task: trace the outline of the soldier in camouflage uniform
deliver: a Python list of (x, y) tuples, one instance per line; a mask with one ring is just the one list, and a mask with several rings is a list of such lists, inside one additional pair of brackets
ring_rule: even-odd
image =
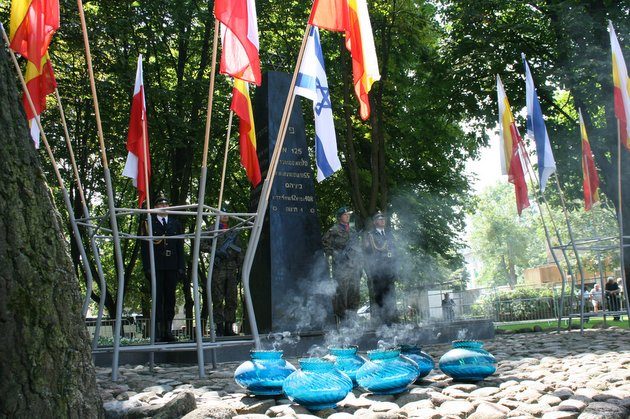
[[(212, 278), (212, 288), (211, 288), (213, 307), (213, 314), (214, 320), (217, 324), (216, 331), (217, 336), (235, 336), (232, 326), (236, 319), (236, 313), (238, 301), (238, 285), (240, 278), (240, 270), (243, 260), (243, 254), (238, 235), (238, 231), (231, 231), (218, 236), (215, 256), (215, 260)], [(229, 229), (229, 217), (223, 214), (220, 219), (219, 229), (224, 230)]]
[(323, 236), (323, 243), (325, 254), (332, 259), (332, 272), (333, 278), (337, 284), (337, 288), (333, 303), (334, 313), (338, 319), (345, 319), (347, 311), (355, 311), (359, 308), (360, 300), (360, 294), (359, 290), (360, 282), (360, 270), (357, 258), (358, 235), (356, 231), (350, 226), (349, 222), (351, 211), (343, 206), (337, 212), (337, 224), (333, 225)]

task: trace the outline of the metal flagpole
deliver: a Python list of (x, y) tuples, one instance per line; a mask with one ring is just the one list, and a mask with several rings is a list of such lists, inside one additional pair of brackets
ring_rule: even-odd
[[(549, 206), (544, 196), (541, 192), (541, 199), (545, 205), (549, 214), (552, 225), (566, 264), (568, 273), (571, 278), (571, 292), (569, 298), (569, 306), (572, 306), (574, 287), (575, 281), (570, 262), (567, 255), (566, 250)], [(561, 291), (561, 301), (560, 308), (562, 314), (564, 307), (565, 281), (565, 278), (560, 264), (556, 264), (563, 278), (563, 281)], [(532, 171), (534, 177), (539, 184), (538, 177), (533, 169), (533, 165), (526, 151), (524, 153), (528, 164)], [(571, 310), (569, 310), (569, 325), (571, 320)], [(521, 143), (522, 150), (525, 150), (523, 144)], [(554, 262), (558, 259), (554, 258)], [(553, 257), (553, 249), (552, 252)]]
[(256, 349), (260, 349), (261, 345), (255, 315), (251, 298), (249, 283), (249, 278), (253, 261), (261, 233), (265, 216), (267, 210), (269, 197), (281, 151), (283, 145), (290, 116), (295, 98), (294, 92), (295, 88), (295, 84), (310, 31), (311, 25), (307, 24), (291, 82), (276, 141), (265, 180), (263, 184), (257, 210), (256, 220), (253, 225), (249, 242), (244, 259), (242, 278), (249, 321)]
[[(542, 201), (546, 204), (543, 195), (539, 200), (538, 191), (533, 195), (539, 207), (539, 213), (545, 236), (548, 247), (554, 261), (560, 273), (562, 280), (561, 296), (558, 317), (557, 331), (560, 331), (562, 314), (565, 305), (563, 304), (565, 288), (566, 277), (555, 252), (554, 252), (550, 236), (549, 230), (545, 221), (542, 208), (541, 201)], [(538, 179), (534, 171), (522, 141), (518, 143), (521, 151), (526, 157), (526, 162), (525, 166), (531, 183), (534, 185), (538, 183)], [(553, 220), (553, 215), (548, 208), (549, 217)], [(560, 240), (559, 235), (557, 235), (558, 240)]]
[(620, 266), (622, 282), (626, 303), (626, 310), (628, 318), (628, 322), (630, 325), (630, 301), (628, 285), (626, 281), (624, 250), (625, 244), (623, 224), (623, 204), (621, 166), (621, 153), (622, 153), (620, 133), (620, 123), (617, 118), (618, 159), (617, 157), (618, 169), (618, 222), (620, 234)]
[(207, 158), (210, 135), (214, 86), (216, 70), (216, 59), (218, 44), (219, 22), (215, 17), (213, 47), (211, 65), (211, 72), (209, 88), (204, 142), (201, 173), (199, 187), (195, 231), (195, 235), (193, 243), (192, 280), (193, 286), (194, 308), (196, 321), (195, 326), (197, 353), (199, 373), (199, 377), (205, 377), (203, 347), (201, 325), (201, 319), (199, 301), (199, 294), (198, 271), (200, 243), (207, 175)]
[[(101, 293), (99, 304), (99, 312), (98, 312), (93, 343), (92, 348), (96, 348), (100, 331), (100, 324), (102, 316), (102, 308), (104, 304), (106, 293), (106, 285), (100, 257), (100, 252), (94, 236), (94, 231), (92, 226), (88, 224), (87, 229), (91, 247), (99, 278), (99, 286)], [(90, 218), (83, 187), (81, 182), (69, 133), (60, 94), (57, 88), (55, 88), (55, 93), (60, 114), (65, 138), (76, 183), (82, 206), (83, 213), (85, 218)], [(92, 289), (92, 283), (90, 282), (87, 288), (83, 309), (83, 315), (86, 316), (91, 295)]]
[(98, 135), (107, 193), (107, 199), (114, 246), (118, 279), (116, 314), (114, 337), (114, 343), (112, 365), (112, 380), (117, 382), (118, 376), (118, 367), (120, 344), (120, 337), (122, 318), (122, 307), (124, 295), (124, 266), (120, 241), (111, 177), (106, 154), (100, 113), (90, 50), (86, 24), (82, 0), (77, 0), (78, 10), (81, 23), (87, 65), (94, 106), (95, 115)]
[[(89, 291), (93, 281), (92, 273), (83, 244), (80, 232), (77, 225), (72, 205), (67, 189), (66, 189), (55, 158), (48, 142), (40, 120), (20, 68), (16, 57), (13, 51), (9, 47), (9, 51), (20, 80), (24, 94), (27, 99), (31, 111), (35, 117), (35, 122), (40, 130), (40, 134), (60, 186), (68, 213), (69, 219), (74, 237), (80, 254), (81, 261), (86, 277)], [(7, 45), (11, 45), (3, 25), (0, 22), (0, 27), (3, 38)], [(82, 312), (84, 317), (87, 310), (85, 306)]]
[(572, 248), (575, 254), (577, 264), (580, 275), (581, 282), (580, 289), (581, 287), (580, 304), (580, 326), (581, 334), (583, 334), (584, 328), (584, 286), (585, 276), (580, 257), (575, 242), (565, 201), (564, 197), (559, 181), (557, 170), (554, 175), (565, 219), (567, 225), (567, 229)]
[[(211, 290), (212, 284), (212, 279), (217, 243), (220, 218), (223, 213), (221, 209), (226, 175), (226, 169), (229, 146), (229, 142), (231, 134), (231, 130), (234, 112), (230, 109), (225, 145), (221, 181), (217, 208), (219, 211), (215, 219), (214, 230), (214, 235), (209, 260), (209, 264), (206, 282), (206, 299), (208, 303), (210, 329), (211, 333), (211, 342), (216, 342), (216, 331), (214, 323), (212, 294)], [(213, 369), (216, 369), (216, 351), (211, 349)]]

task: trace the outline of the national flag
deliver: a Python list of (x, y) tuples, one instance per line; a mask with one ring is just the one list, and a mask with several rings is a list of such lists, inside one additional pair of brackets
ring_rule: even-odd
[(599, 201), (599, 193), (598, 195), (599, 183), (598, 174), (595, 166), (593, 154), (591, 149), (581, 111), (579, 109), (579, 117), (581, 137), (582, 151), (583, 186), (585, 206), (585, 210), (588, 211), (591, 209), (593, 204)]
[(10, 47), (36, 66), (40, 66), (45, 55), (54, 33), (59, 27), (60, 21), (59, 0), (13, 0), (11, 4), (10, 21)]
[[(141, 207), (146, 198), (147, 192), (147, 188), (151, 175), (151, 168), (145, 95), (143, 81), (142, 53), (138, 58), (137, 69), (129, 122), (129, 128), (126, 147), (128, 151), (126, 163), (123, 171), (123, 175), (132, 179), (133, 185), (137, 188), (138, 194), (138, 206)], [(144, 176), (146, 172), (148, 179)]]
[(346, 39), (346, 48), (350, 51), (352, 59), (353, 77), (355, 92), (360, 104), (360, 115), (363, 120), (367, 120), (370, 114), (369, 93), (374, 82), (380, 79), (372, 29), (366, 0), (315, 0), (309, 21), (312, 25), (335, 31), (344, 31)]
[(614, 92), (614, 104), (615, 114), (619, 122), (619, 140), (626, 148), (630, 150), (630, 83), (628, 79), (628, 73), (623, 54), (611, 21), (609, 21), (609, 30), (612, 53), (612, 61)]
[(254, 0), (216, 0), (214, 11), (216, 17), (221, 23), (222, 54), (220, 61), (220, 72), (242, 80), (260, 85), (262, 80), (259, 53), (259, 42), (256, 9)]
[(497, 86), (499, 117), (499, 124), (501, 147), (501, 164), (503, 173), (508, 175), (509, 182), (513, 183), (515, 188), (516, 201), (518, 214), (521, 215), (522, 210), (530, 206), (521, 155), (523, 151), (521, 145), (522, 140), (517, 128), (503, 85), (499, 76), (497, 74)]
[(239, 140), (241, 160), (241, 164), (245, 168), (246, 174), (251, 183), (255, 187), (261, 182), (261, 173), (257, 156), (255, 128), (252, 107), (248, 89), (248, 85), (245, 81), (234, 78), (233, 96), (230, 109), (240, 118), (239, 133)]
[(544, 192), (548, 179), (556, 170), (556, 163), (553, 155), (540, 104), (534, 84), (532, 76), (524, 54), (522, 54), (526, 75), (526, 93), (527, 115), (527, 135), (535, 141), (537, 154), (540, 190)]
[(338, 157), (337, 146), (330, 93), (328, 86), (323, 55), (321, 47), (318, 27), (312, 27), (305, 49), (300, 69), (296, 81), (295, 94), (305, 97), (313, 101), (313, 106), (315, 125), (315, 143), (317, 174), (317, 180), (320, 182), (341, 168), (341, 164)]
[(313, 6), (309, 20), (309, 24), (332, 31), (337, 31), (346, 32), (348, 29), (348, 0), (314, 0)]
[(57, 86), (49, 56), (46, 52), (39, 67), (28, 60), (25, 77), (27, 89), (36, 111), (34, 115), (25, 92), (23, 95), (23, 104), (29, 124), (31, 135), (35, 145), (35, 148), (39, 148), (40, 134), (39, 127), (35, 119), (46, 109), (46, 96), (54, 92)]

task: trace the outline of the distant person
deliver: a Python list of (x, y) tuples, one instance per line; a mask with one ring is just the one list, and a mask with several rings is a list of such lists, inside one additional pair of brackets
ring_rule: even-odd
[[(620, 289), (619, 284), (615, 281), (613, 277), (608, 277), (607, 282), (605, 286), (605, 292), (607, 305), (610, 311), (617, 312), (620, 310)], [(615, 315), (612, 319), (616, 321), (620, 320), (620, 315)]]
[(397, 272), (397, 258), (394, 237), (391, 231), (386, 228), (386, 218), (383, 213), (379, 212), (373, 216), (373, 229), (367, 232), (363, 239), (363, 245), (366, 271), (371, 292), (371, 314), (373, 319), (380, 320), (383, 324), (390, 325), (397, 321), (395, 283)]
[[(183, 228), (179, 221), (164, 211), (151, 215), (155, 264), (156, 286), (156, 311), (155, 315), (156, 327), (155, 342), (172, 342), (177, 340), (173, 335), (171, 329), (175, 313), (175, 294), (177, 282), (185, 274), (185, 256), (183, 239), (169, 239), (168, 237), (183, 234)], [(141, 256), (145, 274), (149, 279), (151, 269), (149, 253), (149, 242), (144, 239), (141, 243)], [(155, 202), (155, 208), (159, 210), (169, 206), (168, 198), (160, 195)], [(142, 228), (143, 235), (148, 235), (148, 228), (146, 220)]]
[(452, 321), (455, 317), (455, 313), (454, 309), (455, 305), (455, 301), (451, 298), (450, 297), (449, 293), (445, 293), (444, 298), (441, 303), (442, 308), (443, 318), (448, 321)]
[(332, 276), (337, 286), (333, 302), (334, 313), (338, 321), (344, 320), (348, 311), (356, 312), (360, 304), (360, 282), (361, 272), (359, 262), (360, 251), (357, 232), (350, 224), (350, 217), (352, 213), (347, 207), (340, 207), (336, 213), (336, 223), (322, 237), (325, 255), (331, 259)]
[(591, 302), (593, 306), (593, 311), (597, 313), (598, 311), (602, 309), (603, 296), (600, 284), (596, 283), (593, 288), (593, 289), (590, 294)]

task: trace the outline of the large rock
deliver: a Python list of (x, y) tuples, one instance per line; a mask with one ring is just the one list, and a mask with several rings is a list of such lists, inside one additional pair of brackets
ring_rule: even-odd
[[(180, 419), (230, 419), (238, 416), (236, 410), (226, 405), (217, 404), (215, 405), (206, 405), (191, 411)], [(267, 417), (263, 415), (248, 415), (245, 417), (252, 419), (255, 417)], [(180, 416), (170, 416), (170, 418), (178, 417)]]
[(446, 401), (439, 406), (438, 412), (444, 415), (451, 415), (461, 417), (466, 417), (474, 411), (474, 406), (470, 402), (462, 400), (455, 400), (451, 401)]
[(622, 407), (610, 403), (600, 402), (593, 402), (587, 406), (585, 410), (577, 417), (580, 419), (626, 419), (628, 416), (628, 411)]
[(178, 394), (161, 408), (153, 415), (153, 419), (167, 419), (181, 417), (195, 410), (197, 406), (194, 395), (190, 392), (183, 392)]
[(492, 403), (482, 402), (477, 407), (475, 411), (472, 415), (468, 416), (469, 419), (499, 419), (506, 418), (508, 413), (510, 412), (510, 409), (504, 406)]

